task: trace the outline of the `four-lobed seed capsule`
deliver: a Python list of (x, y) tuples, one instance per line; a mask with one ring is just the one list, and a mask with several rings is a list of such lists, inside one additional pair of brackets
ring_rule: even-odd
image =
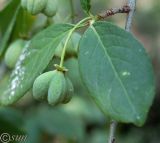
[(52, 71), (51, 71), (44, 73), (38, 77), (36, 79), (33, 85), (33, 97), (38, 100), (40, 100), (47, 99), (48, 103), (55, 106), (56, 105), (62, 103), (67, 103), (71, 100), (74, 91), (73, 86), (71, 82), (68, 77), (64, 74), (64, 72), (56, 70)]
[(25, 9), (30, 13), (33, 15), (35, 15), (41, 13), (41, 12), (45, 14), (45, 15), (50, 17), (55, 15), (57, 11), (57, 0), (21, 0), (21, 6)]

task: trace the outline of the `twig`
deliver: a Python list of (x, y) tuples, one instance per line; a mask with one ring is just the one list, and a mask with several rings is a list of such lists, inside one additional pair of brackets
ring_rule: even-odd
[(108, 17), (114, 15), (118, 13), (129, 13), (130, 11), (130, 7), (126, 5), (121, 8), (112, 8), (97, 15), (98, 20), (107, 18)]
[(108, 143), (115, 143), (115, 133), (117, 125), (117, 122), (116, 121), (112, 121), (110, 124), (110, 128), (109, 135)]
[(127, 29), (125, 30), (129, 32), (131, 28), (132, 22), (132, 21), (134, 14), (136, 6), (136, 0), (128, 0), (128, 6), (130, 7), (130, 11), (127, 17), (125, 29)]

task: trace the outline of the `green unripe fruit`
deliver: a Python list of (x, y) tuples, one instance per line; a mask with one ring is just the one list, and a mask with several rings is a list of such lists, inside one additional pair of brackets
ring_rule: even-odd
[(51, 17), (55, 15), (57, 11), (57, 0), (48, 0), (48, 1), (45, 8), (43, 12), (44, 12), (45, 15)]
[(24, 8), (30, 13), (34, 15), (40, 13), (45, 7), (47, 3), (47, 0), (21, 0), (21, 4), (23, 8)]
[(5, 61), (6, 65), (10, 68), (14, 68), (16, 64), (16, 62), (17, 62), (20, 55), (26, 43), (26, 41), (20, 39), (18, 40), (17, 40), (10, 45), (5, 54)]
[(69, 0), (57, 0), (57, 9), (58, 9), (56, 14), (53, 18), (55, 23), (71, 23), (72, 21), (72, 15), (71, 17), (72, 13), (72, 7)]
[(78, 60), (76, 58), (72, 57), (72, 58), (67, 59), (64, 64), (64, 66), (70, 71), (66, 73), (66, 74), (72, 82), (74, 86), (76, 92), (77, 90), (78, 92), (78, 93), (83, 90), (78, 91), (80, 90), (78, 89), (81, 89), (83, 85), (83, 84), (80, 77), (79, 69)]
[(64, 98), (66, 91), (66, 81), (63, 73), (59, 71), (55, 71), (54, 76), (52, 78), (51, 82), (49, 86), (48, 95), (48, 103), (52, 105), (56, 105), (62, 102)]
[(44, 73), (39, 76), (38, 76), (34, 82), (33, 87), (33, 97), (38, 100), (41, 100), (46, 99), (46, 96), (48, 92), (49, 85), (55, 73), (55, 71), (50, 71), (45, 73)]
[(64, 41), (65, 41), (64, 39), (61, 43), (60, 42), (58, 46), (55, 50), (55, 54), (53, 54), (57, 57), (61, 58), (61, 56), (64, 46)]
[(28, 12), (29, 12), (34, 15), (34, 14), (38, 14), (39, 13), (45, 8), (47, 1), (48, 0), (28, 0), (27, 7)]
[[(77, 55), (77, 54), (79, 43), (81, 36), (79, 33), (75, 32), (74, 32), (71, 37), (69, 41), (68, 42), (66, 49), (66, 55), (71, 55), (72, 56)], [(61, 57), (62, 52), (64, 47), (65, 41), (67, 39), (64, 39), (59, 45), (55, 51), (55, 55), (58, 57)]]
[(27, 1), (29, 0), (21, 0), (21, 6), (25, 9), (27, 9)]
[(66, 91), (65, 96), (63, 100), (63, 102), (64, 104), (69, 102), (71, 99), (74, 93), (74, 90), (73, 85), (69, 78), (67, 76), (66, 79)]
[(68, 46), (67, 52), (68, 54), (73, 55), (77, 54), (78, 49), (79, 45), (79, 42), (81, 38), (81, 35), (79, 33), (75, 32), (74, 32), (70, 40), (69, 41), (68, 45), (67, 48)]

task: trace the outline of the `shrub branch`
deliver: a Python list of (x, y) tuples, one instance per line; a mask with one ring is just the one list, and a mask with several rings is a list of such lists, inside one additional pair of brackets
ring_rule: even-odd
[(115, 133), (117, 125), (117, 122), (115, 121), (111, 121), (110, 125), (110, 129), (109, 134), (108, 143), (115, 143)]
[(108, 17), (114, 15), (118, 13), (129, 13), (130, 11), (130, 7), (127, 5), (126, 5), (121, 8), (112, 8), (101, 13), (97, 15), (97, 18), (98, 20), (107, 18)]
[(134, 14), (136, 7), (136, 0), (128, 0), (128, 5), (130, 8), (130, 10), (127, 17), (125, 29), (127, 29), (125, 30), (129, 32), (131, 28)]

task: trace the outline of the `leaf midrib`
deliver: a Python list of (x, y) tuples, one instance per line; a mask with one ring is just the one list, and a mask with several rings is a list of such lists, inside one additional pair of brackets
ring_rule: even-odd
[(113, 71), (118, 80), (119, 80), (120, 84), (124, 91), (126, 97), (133, 111), (137, 118), (138, 116), (139, 118), (139, 116), (136, 111), (135, 107), (133, 105), (129, 96), (128, 97), (128, 93), (125, 87), (124, 86), (122, 81), (118, 74), (114, 65), (109, 55), (107, 50), (104, 45), (98, 33), (93, 25), (92, 24), (91, 28), (99, 40), (100, 44), (101, 44), (107, 58), (108, 58), (109, 62), (111, 65)]

